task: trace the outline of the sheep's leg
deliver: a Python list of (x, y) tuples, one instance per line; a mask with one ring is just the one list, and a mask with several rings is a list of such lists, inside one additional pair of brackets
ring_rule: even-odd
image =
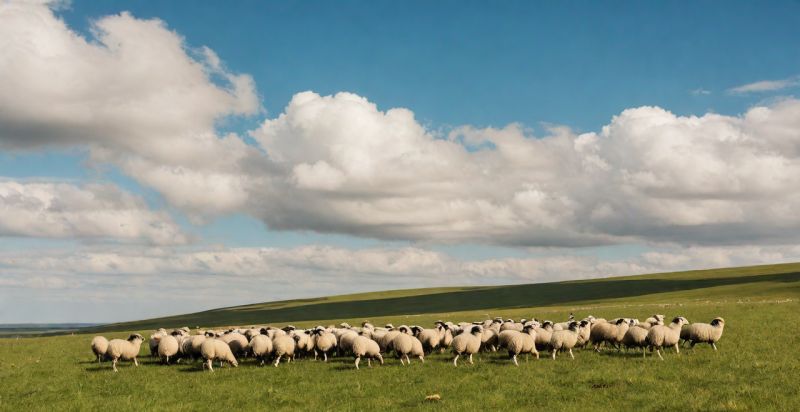
[(140, 366), (139, 365), (136, 357), (134, 357), (133, 360), (136, 367)]
[(517, 361), (517, 357), (516, 354), (513, 354), (512, 356), (512, 360), (515, 366), (519, 366)]
[(327, 353), (325, 352), (323, 352), (324, 362), (327, 362)]
[(676, 353), (679, 354), (680, 354), (679, 346), (680, 345), (676, 344), (674, 346), (676, 350)]
[(423, 362), (423, 365), (425, 361), (424, 356), (425, 355), (420, 355), (419, 358), (422, 364)]
[(571, 347), (569, 350), (569, 353), (572, 359), (574, 359), (574, 357)]
[(714, 342), (712, 342), (711, 345), (716, 352), (717, 348)]
[(280, 361), (281, 355), (278, 355), (274, 363), (274, 366), (277, 367), (278, 367), (278, 365)]
[(371, 357), (366, 359), (368, 360), (368, 367), (372, 368), (371, 367)]
[(456, 354), (456, 356), (454, 358), (453, 362), (455, 367), (457, 367), (457, 361), (460, 355), (461, 354)]
[(659, 357), (662, 361), (664, 360), (663, 356), (662, 356), (659, 348), (657, 348), (656, 351)]
[(118, 372), (116, 365), (117, 363), (117, 359), (113, 359), (112, 362), (112, 367), (114, 371), (114, 372)]
[(556, 359), (556, 355), (557, 351), (555, 350), (551, 350), (551, 356), (554, 361)]
[(472, 365), (474, 365), (473, 360), (473, 356), (471, 353), (469, 356), (469, 363)]
[(355, 366), (358, 371), (359, 367), (360, 366), (358, 366), (360, 362), (360, 356), (357, 356), (355, 360)]

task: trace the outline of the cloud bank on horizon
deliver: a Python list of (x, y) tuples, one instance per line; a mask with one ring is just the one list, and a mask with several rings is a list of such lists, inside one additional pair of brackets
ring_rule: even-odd
[[(0, 283), (5, 304), (0, 310), (0, 321), (12, 321), (15, 307), (34, 306), (23, 294), (85, 315), (96, 304), (121, 299), (125, 311), (98, 320), (141, 317), (270, 299), (416, 286), (534, 282), (690, 268), (788, 261), (800, 257), (800, 100), (788, 96), (759, 104), (738, 115), (680, 116), (658, 106), (632, 107), (619, 112), (601, 130), (578, 133), (568, 126), (552, 125), (540, 136), (518, 123), (498, 127), (458, 126), (443, 130), (424, 125), (409, 108), (381, 109), (366, 97), (345, 91), (325, 96), (312, 91), (298, 92), (278, 115), (266, 116), (254, 78), (229, 69), (213, 49), (191, 46), (161, 20), (137, 18), (127, 12), (94, 20), (90, 38), (71, 29), (46, 3), (0, 3), (0, 151), (21, 154), (75, 149), (86, 155), (85, 167), (100, 175), (110, 167), (158, 196), (158, 203), (107, 178), (72, 181), (50, 176), (0, 179), (0, 238), (72, 240), (78, 243), (32, 251), (12, 247), (0, 250)], [(264, 223), (269, 230), (336, 234), (387, 242), (367, 248), (310, 244), (293, 248), (237, 247), (209, 243), (191, 233), (193, 228), (230, 215), (247, 215)], [(436, 250), (436, 245), (486, 245), (530, 251), (530, 256), (463, 259)], [(650, 250), (621, 260), (571, 253), (575, 250), (628, 244), (647, 245)], [(258, 127), (245, 133), (220, 133), (219, 122), (238, 116), (265, 117)], [(778, 81), (761, 81), (728, 89), (735, 94), (782, 90), (797, 84), (796, 78)], [(172, 303), (161, 308), (137, 308), (143, 298), (162, 298)], [(207, 293), (222, 285), (236, 293), (222, 297)]]

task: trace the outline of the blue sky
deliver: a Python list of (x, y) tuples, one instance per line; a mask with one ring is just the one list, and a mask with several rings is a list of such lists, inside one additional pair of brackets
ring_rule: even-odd
[[(401, 287), (532, 282), (677, 269), (794, 260), (800, 253), (794, 229), (800, 224), (779, 206), (792, 209), (799, 152), (795, 96), (800, 85), (800, 5), (796, 2), (440, 2), (293, 2), (129, 1), (92, 2), (75, 0), (67, 4), (35, 5), (6, 4), (0, 15), (15, 36), (0, 51), (0, 63), (26, 62), (0, 69), (7, 94), (0, 93), (0, 173), (0, 200), (7, 203), (3, 219), (23, 223), (0, 226), (0, 277), (10, 292), (0, 310), (0, 321), (107, 321), (138, 318), (245, 302)], [(118, 310), (94, 316), (90, 307), (113, 301), (115, 287), (135, 290)], [(187, 291), (167, 304), (142, 308), (135, 297), (152, 295), (154, 286), (162, 292)], [(227, 284), (234, 292), (222, 297), (188, 292), (192, 279), (201, 279), (193, 287)], [(54, 262), (72, 256), (66, 268), (37, 265), (30, 250), (40, 250)], [(48, 48), (28, 49), (25, 44), (53, 44), (63, 62), (46, 57)], [(38, 91), (40, 72), (59, 92)], [(14, 294), (46, 308), (32, 314)], [(283, 291), (252, 286), (272, 281), (286, 282)], [(239, 262), (218, 268), (203, 259), (228, 260)], [(353, 268), (342, 263), (356, 258), (373, 264)], [(217, 68), (203, 50), (205, 46), (223, 63)], [(109, 66), (90, 68), (95, 58)], [(123, 275), (130, 284), (112, 286)]]

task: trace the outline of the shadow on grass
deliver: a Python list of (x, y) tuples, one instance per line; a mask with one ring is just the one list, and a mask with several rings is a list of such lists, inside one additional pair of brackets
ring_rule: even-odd
[(488, 287), (478, 289), (391, 298), (351, 301), (314, 303), (300, 306), (247, 311), (234, 311), (226, 309), (213, 310), (186, 315), (119, 324), (106, 325), (102, 327), (82, 330), (86, 332), (146, 329), (158, 327), (175, 327), (187, 325), (241, 325), (331, 319), (363, 318), (476, 310), (505, 309), (562, 305), (574, 302), (622, 298), (659, 293), (694, 290), (714, 287), (765, 282), (800, 282), (800, 272), (702, 279), (611, 279)]

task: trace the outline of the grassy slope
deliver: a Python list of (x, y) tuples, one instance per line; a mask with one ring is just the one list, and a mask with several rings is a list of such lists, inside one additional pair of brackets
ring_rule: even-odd
[(486, 287), (417, 289), (381, 292), (265, 303), (219, 309), (183, 315), (101, 326), (85, 331), (96, 332), (188, 326), (212, 326), (285, 322), (297, 322), (320, 319), (393, 316), (404, 314), (419, 314), (520, 307), (540, 307), (617, 298), (636, 299), (641, 296), (673, 290), (690, 292), (716, 286), (777, 282), (790, 282), (800, 280), (800, 263), (789, 264), (719, 269), (564, 282)]
[[(515, 369), (501, 353), (483, 354), (473, 367), (453, 368), (448, 355), (432, 355), (424, 365), (417, 362), (405, 368), (392, 358), (385, 366), (353, 371), (350, 359), (336, 359), (327, 365), (306, 359), (278, 368), (258, 367), (246, 359), (238, 369), (222, 368), (213, 374), (201, 371), (198, 365), (161, 366), (146, 358), (139, 369), (125, 364), (117, 375), (110, 372), (108, 364), (98, 365), (90, 360), (89, 335), (23, 339), (0, 339), (0, 410), (163, 409), (191, 410), (226, 405), (244, 409), (305, 409), (344, 410), (424, 408), (450, 410), (494, 409), (611, 410), (800, 410), (800, 361), (794, 354), (799, 340), (790, 323), (800, 308), (800, 279), (797, 265), (717, 271), (541, 285), (545, 291), (569, 295), (567, 302), (528, 287), (491, 288), (453, 292), (468, 300), (497, 298), (492, 309), (467, 307), (468, 311), (420, 312), (412, 308), (386, 316), (370, 316), (374, 322), (429, 324), (438, 317), (456, 320), (480, 319), (488, 315), (564, 319), (569, 312), (608, 317), (625, 315), (643, 318), (655, 312), (685, 316), (694, 321), (706, 321), (721, 314), (728, 322), (717, 354), (706, 346), (667, 355), (664, 362), (634, 354), (578, 352), (574, 361), (567, 358), (532, 360)], [(350, 316), (342, 307), (329, 307), (343, 310), (318, 321), (302, 321), (299, 325), (345, 320), (356, 322), (364, 318), (361, 314)], [(443, 400), (436, 404), (425, 403), (424, 396), (438, 392)], [(524, 301), (513, 291), (522, 288), (536, 298)], [(670, 291), (654, 293), (650, 281)], [(110, 337), (123, 337), (125, 332), (106, 334)], [(521, 307), (520, 302), (544, 302)], [(344, 300), (310, 304), (338, 304)], [(395, 296), (387, 299), (413, 299)]]

